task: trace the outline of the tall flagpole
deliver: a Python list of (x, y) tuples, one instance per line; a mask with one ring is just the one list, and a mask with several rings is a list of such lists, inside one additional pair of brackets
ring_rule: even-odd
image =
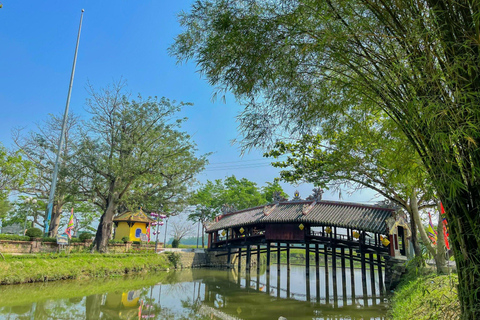
[(81, 31), (84, 9), (82, 10), (77, 38), (76, 46), (70, 81), (65, 110), (63, 120), (60, 138), (58, 146), (55, 164), (50, 191), (49, 200), (47, 207), (47, 216), (45, 220), (45, 235), (48, 236), (49, 230), (49, 225), (51, 218), (52, 211), (57, 179), (59, 162), (60, 155), (64, 142), (65, 130), (68, 117), (68, 113), (73, 82), (76, 64), (79, 42)]

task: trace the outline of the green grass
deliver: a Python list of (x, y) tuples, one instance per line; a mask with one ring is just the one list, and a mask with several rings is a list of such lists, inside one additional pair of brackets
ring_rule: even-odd
[(457, 295), (457, 290), (458, 278), (456, 274), (438, 276), (437, 274), (417, 275), (412, 270), (396, 290), (391, 300), (390, 317), (395, 320), (420, 319), (443, 319), (447, 320), (458, 319), (460, 315), (460, 307)]
[(34, 302), (40, 302), (50, 300), (65, 299), (88, 296), (95, 294), (102, 294), (106, 292), (125, 292), (150, 286), (160, 282), (168, 282), (175, 274), (171, 272), (160, 272), (146, 275), (134, 275), (111, 277), (97, 281), (91, 279), (70, 281), (65, 281), (42, 283), (35, 283), (23, 284), (12, 286), (0, 286), (0, 306), (6, 306), (25, 305)]
[(45, 254), (33, 255), (13, 256), (5, 255), (6, 261), (0, 260), (0, 284), (13, 284), (33, 282), (41, 282), (66, 279), (82, 279), (96, 277), (103, 277), (115, 275), (122, 275), (132, 273), (141, 273), (162, 270), (175, 267), (176, 259), (170, 254), (164, 254), (160, 255), (151, 253), (131, 254), (100, 254), (79, 253), (75, 254)]

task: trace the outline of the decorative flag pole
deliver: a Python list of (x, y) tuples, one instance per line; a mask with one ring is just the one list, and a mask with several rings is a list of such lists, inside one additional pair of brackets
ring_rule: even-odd
[(164, 220), (167, 216), (163, 214), (159, 214), (152, 212), (150, 215), (156, 219), (156, 222), (154, 222), (150, 225), (156, 226), (156, 231), (153, 232), (154, 235), (156, 235), (155, 246), (155, 253), (157, 252), (158, 248), (158, 237), (160, 232), (159, 231), (159, 227), (164, 225), (163, 218)]
[(72, 237), (72, 231), (74, 228), (74, 212), (73, 214), (74, 209), (72, 207), (71, 211), (71, 215), (69, 221), (69, 222), (65, 231), (70, 240)]
[(70, 83), (68, 92), (66, 105), (65, 109), (60, 137), (57, 151), (56, 158), (52, 180), (47, 208), (47, 215), (45, 221), (45, 235), (48, 236), (49, 230), (49, 225), (51, 218), (55, 191), (58, 172), (59, 160), (64, 141), (65, 131), (67, 121), (68, 117), (68, 113), (73, 82), (76, 64), (79, 42), (81, 31), (84, 9), (82, 10), (77, 38), (76, 46), (71, 74)]

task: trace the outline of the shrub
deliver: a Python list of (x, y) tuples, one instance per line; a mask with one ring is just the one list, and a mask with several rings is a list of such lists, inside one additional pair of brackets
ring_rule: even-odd
[(172, 244), (172, 248), (178, 248), (180, 243), (181, 242), (177, 239), (173, 239), (171, 246)]
[(74, 243), (83, 242), (83, 241), (78, 238), (72, 237), (69, 241), (71, 242), (69, 243), (73, 243), (76, 242)]
[(82, 241), (89, 240), (93, 237), (93, 234), (86, 232), (88, 233), (84, 233), (80, 234), (79, 238), (81, 242)]
[(41, 238), (43, 235), (43, 233), (41, 229), (37, 228), (29, 228), (28, 230), (27, 228), (25, 235), (32, 238)]
[(176, 269), (177, 268), (181, 266), (180, 260), (181, 262), (181, 259), (180, 254), (173, 252), (165, 252), (166, 256), (167, 254), (168, 259), (173, 265)]
[(30, 239), (30, 237), (26, 236), (15, 235), (5, 234), (0, 234), (0, 240), (10, 240), (25, 241), (29, 241)]
[(130, 241), (129, 237), (125, 236), (124, 237), (123, 236), (121, 240), (125, 243)]
[(55, 242), (57, 241), (55, 237), (44, 237), (43, 239), (42, 237), (42, 242)]

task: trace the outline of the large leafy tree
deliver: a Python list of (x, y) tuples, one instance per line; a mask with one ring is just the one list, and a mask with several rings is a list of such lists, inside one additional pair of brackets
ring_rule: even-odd
[(204, 233), (205, 223), (221, 213), (224, 209), (233, 210), (240, 210), (266, 204), (273, 202), (274, 193), (279, 193), (282, 197), (287, 198), (277, 178), (272, 182), (266, 182), (265, 186), (259, 188), (256, 183), (244, 178), (238, 179), (233, 175), (222, 180), (208, 181), (196, 190), (190, 197), (190, 204), (194, 206), (193, 212), (189, 214), (188, 219), (202, 224), (202, 246), (204, 246)]
[(391, 120), (379, 114), (373, 114), (361, 109), (352, 109), (349, 117), (337, 117), (321, 124), (321, 134), (311, 135), (304, 135), (301, 139), (291, 142), (278, 141), (272, 150), (266, 153), (265, 156), (276, 158), (287, 155), (287, 160), (274, 162), (273, 165), (283, 169), (280, 174), (284, 181), (296, 183), (303, 181), (312, 183), (318, 186), (332, 188), (340, 194), (345, 191), (352, 193), (360, 189), (368, 188), (376, 191), (377, 193), (408, 212), (412, 234), (412, 240), (417, 258), (422, 259), (422, 253), (417, 238), (417, 225), (422, 240), (431, 254), (436, 257), (437, 269), (440, 273), (445, 272), (445, 260), (444, 243), (439, 240), (437, 248), (431, 244), (421, 223), (420, 212), (426, 209), (434, 209), (439, 206), (424, 166), (413, 148)]
[[(26, 158), (32, 163), (34, 175), (29, 176), (22, 190), (23, 192), (33, 196), (40, 201), (48, 203), (49, 196), (54, 166), (56, 160), (58, 145), (60, 137), (63, 119), (62, 116), (54, 115), (50, 114), (45, 120), (37, 124), (36, 129), (25, 133), (21, 128), (13, 131), (13, 139), (14, 143), (19, 150), (24, 153)], [(78, 187), (71, 171), (73, 167), (70, 162), (76, 145), (79, 141), (79, 124), (80, 120), (78, 116), (74, 114), (70, 114), (67, 121), (65, 129), (65, 138), (62, 152), (60, 152), (59, 167), (55, 194), (49, 227), (49, 236), (54, 238), (57, 234), (64, 207), (66, 204), (75, 200), (85, 200), (82, 194), (78, 192)], [(36, 219), (37, 223), (44, 229), (43, 222), (46, 214), (39, 214), (44, 218), (40, 220)]]
[(480, 126), (480, 58), (478, 40), (480, 36), (480, 18), (477, 1), (426, 0), (422, 1), (400, 0), (318, 1), (312, 0), (240, 1), (218, 0), (196, 1), (190, 13), (181, 14), (181, 23), (186, 29), (177, 39), (171, 51), (181, 59), (195, 59), (203, 73), (213, 85), (230, 90), (247, 104), (241, 119), (247, 146), (263, 145), (277, 131), (299, 132), (329, 117), (349, 113), (351, 106), (366, 105), (384, 112), (395, 122), (418, 154), (426, 169), (430, 180), (447, 211), (454, 250), (459, 273), (459, 297), (461, 302), (463, 319), (480, 319), (480, 216), (479, 212), (480, 204)]
[[(172, 101), (165, 98), (149, 98), (145, 99), (140, 96), (135, 100), (130, 100), (124, 93), (123, 83), (118, 83), (110, 87), (97, 91), (90, 87), (91, 98), (87, 100), (87, 111), (93, 116), (85, 124), (85, 130), (75, 156), (77, 179), (80, 183), (82, 192), (90, 195), (102, 213), (96, 234), (94, 245), (97, 251), (106, 251), (112, 228), (113, 218), (119, 209), (135, 202), (135, 197), (139, 195), (149, 199), (157, 195), (160, 200), (165, 200), (173, 192), (184, 192), (189, 184), (193, 182), (193, 176), (204, 168), (206, 161), (204, 156), (197, 157), (195, 146), (188, 134), (179, 130), (185, 119), (178, 119), (176, 115), (185, 104)], [(174, 194), (178, 198), (186, 194)]]

